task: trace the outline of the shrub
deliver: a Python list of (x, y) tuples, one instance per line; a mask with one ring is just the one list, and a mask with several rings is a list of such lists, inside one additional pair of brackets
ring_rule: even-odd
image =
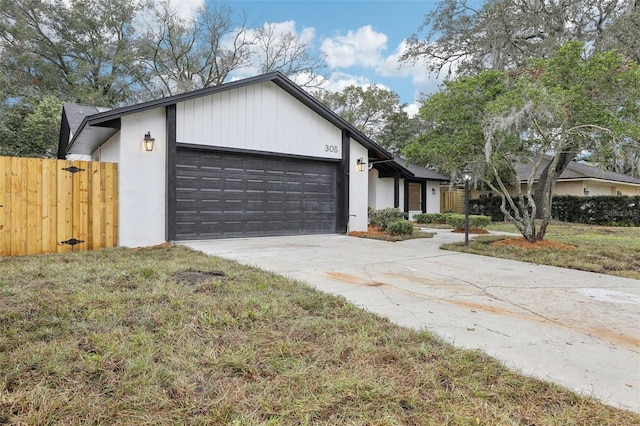
[(463, 229), (465, 226), (465, 216), (461, 214), (451, 214), (446, 218), (446, 223), (451, 226), (455, 229)]
[(479, 229), (483, 229), (487, 227), (491, 222), (491, 217), (482, 215), (470, 215), (469, 218), (469, 226), (473, 228)]
[[(552, 217), (560, 221), (578, 223), (620, 226), (640, 226), (640, 196), (593, 196), (589, 197), (579, 196), (554, 196), (552, 203)], [(504, 221), (504, 216), (500, 210), (501, 197), (491, 197), (487, 198), (470, 200), (470, 213), (490, 216), (495, 221)]]
[(387, 225), (386, 232), (393, 235), (410, 235), (414, 232), (414, 227), (412, 222), (407, 220), (400, 220), (391, 223)]
[[(469, 215), (469, 228), (483, 229), (491, 223), (491, 218), (487, 216), (477, 215)], [(464, 229), (465, 225), (465, 215), (461, 214), (452, 214), (447, 217), (447, 224), (451, 226), (455, 229)]]
[(553, 198), (552, 211), (553, 218), (563, 221), (570, 222), (600, 225), (623, 226), (640, 226), (640, 196), (593, 196), (589, 197), (577, 196), (557, 196)]
[(369, 223), (373, 226), (377, 227), (381, 231), (385, 231), (388, 225), (394, 222), (405, 219), (405, 213), (396, 208), (386, 208), (384, 209), (371, 211), (369, 214)]
[(414, 215), (414, 220), (418, 223), (425, 224), (434, 223), (441, 224), (445, 224), (448, 216), (452, 215), (454, 213), (423, 213)]
[(426, 224), (431, 223), (435, 223), (435, 218), (436, 214), (430, 213), (419, 213), (421, 214), (416, 214), (412, 217), (417, 223)]

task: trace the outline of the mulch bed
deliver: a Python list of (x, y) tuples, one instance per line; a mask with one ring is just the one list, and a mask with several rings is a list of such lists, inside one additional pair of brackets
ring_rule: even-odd
[(382, 236), (389, 235), (382, 231), (381, 231), (376, 227), (374, 227), (370, 225), (368, 225), (368, 229), (365, 233), (365, 231), (353, 231), (348, 233), (349, 236), (360, 237), (366, 236), (369, 235), (375, 235)]
[[(490, 232), (484, 229), (478, 228), (470, 228), (469, 230), (469, 234), (489, 234)], [(451, 232), (458, 233), (463, 233), (466, 231), (463, 229), (455, 229)]]

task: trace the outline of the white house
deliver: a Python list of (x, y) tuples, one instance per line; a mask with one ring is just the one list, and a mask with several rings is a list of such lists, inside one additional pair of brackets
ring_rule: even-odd
[[(439, 211), (439, 183), (446, 178), (425, 169), (406, 166), (280, 73), (271, 73), (127, 107), (104, 111), (87, 105), (64, 104), (58, 157), (119, 163), (119, 246), (145, 246), (169, 241), (218, 238), (329, 233), (367, 230), (367, 208), (398, 207), (407, 211)], [(145, 146), (145, 139), (154, 138), (152, 151)]]

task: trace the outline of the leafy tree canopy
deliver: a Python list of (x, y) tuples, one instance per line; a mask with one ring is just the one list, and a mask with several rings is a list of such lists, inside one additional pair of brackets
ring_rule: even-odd
[[(545, 1), (495, 0), (479, 2), (468, 0), (441, 0), (435, 10), (427, 15), (419, 31), (409, 39), (409, 46), (402, 58), (406, 62), (424, 61), (431, 71), (470, 75), (488, 69), (504, 70), (526, 65), (531, 58), (550, 58), (560, 46), (570, 41), (581, 41), (600, 50), (624, 47), (627, 40), (633, 40), (635, 46), (640, 35), (637, 31), (638, 20), (634, 2), (625, 0), (549, 0)], [(629, 22), (635, 23), (635, 34), (625, 34), (624, 29), (628, 29)], [(612, 26), (620, 20), (619, 26)]]
[(327, 106), (370, 138), (375, 138), (384, 128), (390, 116), (399, 111), (400, 111), (399, 96), (397, 93), (377, 86), (367, 86), (366, 88), (352, 85), (339, 92), (331, 92), (327, 91), (317, 94), (316, 97)]
[[(599, 52), (585, 58), (583, 43), (573, 42), (562, 46), (551, 58), (533, 61), (530, 66), (507, 71), (488, 70), (472, 77), (463, 77), (446, 83), (445, 89), (423, 101), (420, 113), (431, 129), (406, 148), (406, 156), (415, 162), (436, 167), (455, 176), (465, 169), (473, 169), (474, 176), (503, 198), (502, 209), (529, 241), (542, 240), (550, 219), (551, 189), (568, 164), (582, 151), (605, 152), (613, 147), (628, 146), (637, 150), (640, 137), (640, 72), (637, 64), (617, 52)], [(525, 177), (517, 172), (522, 163), (532, 167)]]
[(391, 152), (398, 153), (410, 142), (424, 130), (424, 123), (420, 117), (410, 117), (404, 109), (406, 105), (400, 104), (400, 99), (398, 93), (376, 86), (361, 87), (357, 86), (349, 86), (340, 92), (320, 92), (315, 96), (356, 128)]
[(20, 104), (13, 108), (0, 108), (0, 155), (7, 156), (36, 157), (55, 158), (57, 151), (57, 142), (60, 129), (61, 109), (61, 102), (55, 95), (50, 95), (37, 100), (35, 105)]

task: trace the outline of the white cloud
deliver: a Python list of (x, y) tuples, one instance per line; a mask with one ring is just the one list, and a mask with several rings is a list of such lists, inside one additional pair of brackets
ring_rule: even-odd
[(415, 103), (408, 104), (404, 109), (404, 110), (408, 115), (411, 118), (417, 115), (419, 111), (419, 109), (421, 105), (419, 103), (415, 102)]
[[(315, 37), (315, 28), (305, 28), (300, 32), (297, 31), (296, 24), (292, 19), (288, 21), (278, 22), (265, 22), (262, 27), (266, 30), (270, 30), (273, 31), (273, 35), (277, 37), (287, 33), (291, 33), (297, 36), (302, 43), (311, 44)], [(256, 30), (249, 30), (248, 33), (249, 38), (254, 38), (255, 36)]]
[[(407, 85), (409, 80), (413, 88), (412, 99), (419, 99), (428, 94), (436, 92), (444, 79), (430, 73), (425, 64), (419, 61), (413, 64), (401, 64), (400, 58), (407, 47), (406, 40), (401, 41), (392, 52), (387, 52), (388, 42), (388, 35), (376, 31), (370, 24), (354, 30), (350, 30), (345, 34), (327, 38), (322, 42), (320, 49), (328, 66), (332, 71), (328, 77), (302, 75), (300, 83), (313, 80), (324, 89), (331, 91), (340, 91), (350, 85), (366, 87), (376, 83), (376, 77), (404, 80)], [(264, 23), (264, 28), (271, 27), (275, 35), (289, 32), (297, 35), (304, 44), (313, 45), (317, 34), (314, 28), (297, 29), (295, 21), (290, 21)], [(233, 80), (259, 74), (257, 67), (248, 67), (233, 73)], [(416, 102), (407, 106), (407, 112), (411, 115), (416, 114), (419, 106)], [(247, 32), (250, 40), (254, 36), (255, 30)], [(258, 58), (253, 57), (252, 63), (259, 63)], [(372, 71), (368, 73), (362, 69)]]
[(204, 0), (169, 0), (170, 6), (177, 12), (180, 17), (185, 18), (191, 18), (195, 16), (198, 8), (204, 6)]
[(359, 76), (346, 73), (338, 72), (332, 72), (327, 81), (327, 85), (326, 89), (330, 91), (335, 92), (343, 91), (346, 87), (351, 86), (359, 86), (366, 87), (371, 85), (371, 83), (367, 77), (363, 76)]
[[(388, 78), (410, 78), (412, 83), (415, 87), (414, 98), (418, 99), (424, 94), (428, 94), (437, 91), (443, 79), (429, 73), (424, 63), (406, 64), (401, 63), (400, 59), (407, 46), (405, 39), (390, 54), (386, 54), (388, 37), (384, 34), (376, 31), (368, 24), (354, 31), (350, 31), (344, 36), (340, 35), (335, 37), (326, 39), (322, 44), (321, 50), (325, 55), (328, 65), (339, 72), (334, 72), (334, 75), (341, 76), (337, 81), (348, 81), (347, 74), (349, 68), (356, 67), (362, 67), (370, 69), (378, 76)], [(330, 79), (335, 81), (335, 76)]]
[(387, 41), (388, 39), (386, 35), (375, 31), (372, 26), (368, 25), (358, 29), (355, 31), (349, 30), (347, 34), (325, 39), (321, 46), (321, 50), (324, 55), (329, 66), (335, 69), (342, 68), (348, 68), (352, 66), (359, 65), (366, 67), (375, 67), (382, 59), (382, 53), (386, 48)]

